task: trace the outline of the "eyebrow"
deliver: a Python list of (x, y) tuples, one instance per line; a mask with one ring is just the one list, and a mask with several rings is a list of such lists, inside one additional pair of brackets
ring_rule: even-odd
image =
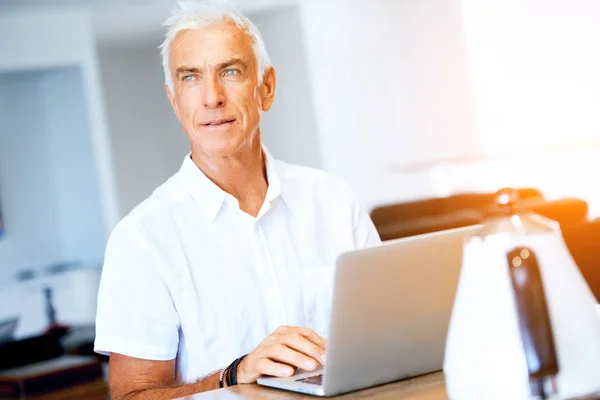
[(217, 69), (224, 69), (234, 65), (239, 65), (245, 68), (247, 67), (246, 63), (242, 61), (242, 60), (238, 58), (235, 58), (224, 62), (217, 65)]
[[(221, 70), (230, 67), (234, 65), (241, 65), (244, 69), (247, 68), (247, 64), (239, 58), (233, 58), (235, 59), (228, 60), (224, 62), (217, 64), (216, 67), (217, 70)], [(196, 67), (186, 66), (181, 66), (176, 69), (176, 76), (180, 76), (181, 74), (188, 73), (200, 73), (202, 70)]]
[(197, 68), (193, 67), (184, 66), (182, 67), (178, 67), (176, 70), (176, 75), (178, 78), (181, 74), (188, 73), (198, 73), (201, 71)]

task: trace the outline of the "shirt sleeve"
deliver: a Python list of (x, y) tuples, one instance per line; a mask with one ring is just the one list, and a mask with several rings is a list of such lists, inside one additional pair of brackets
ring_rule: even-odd
[(170, 360), (176, 358), (179, 338), (179, 319), (166, 283), (160, 271), (156, 254), (130, 220), (126, 219), (119, 224), (112, 233), (107, 245), (98, 296), (98, 305), (96, 319), (95, 352), (107, 355), (113, 352), (133, 357), (151, 360)]
[(371, 219), (360, 204), (358, 202), (354, 202), (353, 207), (354, 242), (355, 248), (359, 249), (360, 248), (369, 247), (381, 244), (381, 240), (377, 231)]
[(381, 239), (371, 219), (363, 207), (358, 200), (354, 192), (346, 182), (342, 181), (343, 189), (350, 204), (352, 219), (354, 245), (354, 249), (357, 249), (374, 246), (381, 244)]

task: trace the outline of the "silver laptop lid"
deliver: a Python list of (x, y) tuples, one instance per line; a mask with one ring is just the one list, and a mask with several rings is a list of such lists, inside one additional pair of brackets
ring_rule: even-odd
[(327, 355), (323, 384), (326, 395), (345, 392), (431, 372), (442, 369), (445, 341), (462, 261), (463, 238), (479, 227), (472, 226), (387, 242), (380, 246), (354, 251), (341, 255), (337, 262)]

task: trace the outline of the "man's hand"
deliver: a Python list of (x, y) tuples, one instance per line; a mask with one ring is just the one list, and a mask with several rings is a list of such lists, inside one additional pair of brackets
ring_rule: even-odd
[(326, 341), (312, 330), (307, 328), (291, 327), (280, 327), (270, 335), (252, 352), (246, 356), (238, 366), (237, 375), (237, 383), (254, 383), (260, 376), (265, 375), (280, 377), (287, 377), (293, 375), (297, 367), (309, 371), (315, 370), (320, 364), (324, 366), (325, 358)]

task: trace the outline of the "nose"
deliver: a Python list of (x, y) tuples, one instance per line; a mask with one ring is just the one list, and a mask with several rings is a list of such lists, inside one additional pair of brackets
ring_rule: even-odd
[(215, 78), (211, 79), (206, 79), (204, 83), (203, 99), (204, 109), (215, 109), (223, 107), (225, 104), (225, 97), (223, 89), (221, 83)]

